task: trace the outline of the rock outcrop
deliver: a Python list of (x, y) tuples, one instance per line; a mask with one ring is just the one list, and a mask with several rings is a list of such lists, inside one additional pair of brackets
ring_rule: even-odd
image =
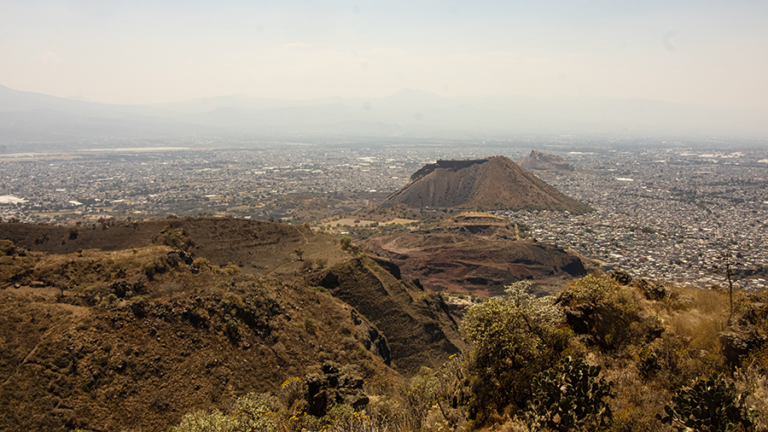
[(569, 163), (559, 156), (543, 153), (537, 150), (533, 150), (528, 156), (518, 162), (521, 167), (531, 172), (550, 171), (572, 172), (574, 169)]

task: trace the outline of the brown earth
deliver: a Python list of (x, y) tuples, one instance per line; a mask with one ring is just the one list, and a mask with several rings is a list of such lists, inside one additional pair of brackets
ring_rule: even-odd
[(544, 171), (556, 171), (571, 172), (575, 170), (569, 163), (559, 156), (543, 153), (537, 150), (532, 150), (531, 154), (518, 162), (521, 167), (531, 172)]
[[(302, 227), (235, 219), (171, 219), (137, 223), (111, 223), (107, 228), (79, 227), (76, 234), (65, 227), (0, 223), (0, 239), (14, 240), (16, 250), (0, 258), (0, 407), (0, 430), (65, 430), (83, 426), (95, 431), (128, 429), (163, 430), (186, 413), (197, 409), (225, 408), (237, 397), (251, 391), (275, 391), (285, 379), (314, 371), (325, 360), (357, 364), (368, 377), (396, 377), (388, 363), (407, 376), (423, 365), (436, 366), (464, 346), (441, 298), (393, 276), (400, 271), (393, 264), (361, 257), (340, 249), (335, 238)], [(332, 273), (339, 275), (340, 285), (329, 290), (318, 284)], [(293, 250), (303, 248), (303, 261), (298, 260)], [(316, 265), (319, 259), (328, 260), (326, 269)]]
[(428, 207), (473, 209), (486, 210), (499, 209), (520, 210), (524, 209), (568, 211), (578, 214), (591, 211), (590, 207), (564, 195), (506, 157), (491, 157), (486, 159), (459, 161), (439, 161), (424, 167), (412, 175), (410, 183), (392, 195), (381, 205), (392, 206), (402, 204), (412, 208)]
[(503, 294), (504, 286), (523, 279), (534, 280), (537, 292), (550, 293), (560, 288), (566, 280), (586, 274), (586, 264), (578, 255), (547, 244), (519, 238), (519, 230), (507, 220), (483, 213), (463, 213), (441, 223), (437, 228), (405, 232), (368, 239), (363, 245), (370, 250), (388, 258), (398, 265), (405, 277), (418, 279), (422, 285), (434, 291), (451, 291), (468, 292), (481, 296), (490, 296)]

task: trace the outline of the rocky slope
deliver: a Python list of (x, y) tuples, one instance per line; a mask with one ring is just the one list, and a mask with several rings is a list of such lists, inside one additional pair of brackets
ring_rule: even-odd
[(390, 261), (366, 256), (337, 265), (315, 279), (317, 284), (331, 291), (333, 295), (358, 310), (386, 334), (391, 350), (395, 368), (407, 374), (414, 374), (423, 366), (438, 367), (451, 355), (463, 352), (467, 348), (459, 334), (457, 323), (451, 316), (446, 305), (439, 296), (413, 281), (402, 278), (399, 267)]

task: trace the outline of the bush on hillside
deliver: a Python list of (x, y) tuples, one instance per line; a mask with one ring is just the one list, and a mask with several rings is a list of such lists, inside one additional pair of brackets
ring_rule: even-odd
[(538, 298), (529, 293), (531, 282), (521, 281), (507, 287), (505, 296), (493, 298), (467, 309), (461, 330), (467, 339), (474, 344), (475, 349), (467, 359), (467, 367), (474, 397), (470, 402), (470, 415), (481, 419), (495, 411), (499, 412), (510, 404), (521, 408), (530, 397), (530, 382), (537, 373), (550, 367), (554, 364), (567, 344), (569, 333), (563, 326), (564, 318), (561, 310), (555, 305), (552, 297)]
[(170, 432), (207, 432), (211, 431), (224, 432), (244, 432), (248, 431), (275, 432), (279, 431), (276, 424), (274, 411), (275, 402), (273, 397), (267, 393), (263, 394), (252, 393), (238, 399), (231, 414), (225, 414), (217, 410), (211, 412), (199, 411), (185, 415), (179, 425), (169, 429)]
[(568, 285), (558, 298), (557, 303), (562, 306), (569, 326), (577, 333), (588, 335), (591, 342), (609, 351), (615, 351), (628, 345), (651, 341), (662, 334), (663, 327), (659, 319), (643, 311), (642, 300), (639, 294), (631, 288), (622, 286), (609, 276), (592, 274), (575, 281)]
[(342, 250), (347, 250), (351, 247), (352, 238), (348, 236), (342, 236), (340, 240), (340, 245)]

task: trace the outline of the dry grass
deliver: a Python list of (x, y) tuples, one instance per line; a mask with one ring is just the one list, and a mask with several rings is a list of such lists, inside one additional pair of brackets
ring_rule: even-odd
[(668, 390), (654, 381), (644, 379), (633, 363), (625, 363), (603, 371), (603, 377), (608, 381), (613, 381), (613, 389), (617, 396), (610, 404), (614, 417), (611, 430), (618, 431), (653, 431), (660, 430), (661, 424), (655, 418), (655, 413), (663, 412), (664, 405), (668, 402), (671, 396)]
[(712, 290), (690, 289), (681, 289), (676, 292), (680, 296), (686, 296), (692, 298), (692, 306), (689, 310), (660, 312), (669, 331), (676, 335), (690, 340), (690, 348), (710, 352), (720, 352), (721, 348), (718, 333), (726, 330), (728, 314), (728, 297), (722, 293)]
[(768, 377), (760, 371), (758, 367), (752, 365), (744, 369), (737, 370), (734, 375), (737, 392), (749, 392), (747, 399), (747, 404), (753, 406), (761, 413), (755, 424), (755, 430), (762, 431), (768, 430)]
[(525, 422), (519, 418), (516, 417), (501, 424), (493, 425), (489, 427), (481, 429), (477, 432), (530, 432), (531, 430)]
[(681, 294), (689, 295), (694, 299), (695, 309), (697, 309), (700, 313), (709, 315), (726, 314), (728, 313), (728, 296), (721, 292), (715, 290), (703, 289), (680, 289)]

